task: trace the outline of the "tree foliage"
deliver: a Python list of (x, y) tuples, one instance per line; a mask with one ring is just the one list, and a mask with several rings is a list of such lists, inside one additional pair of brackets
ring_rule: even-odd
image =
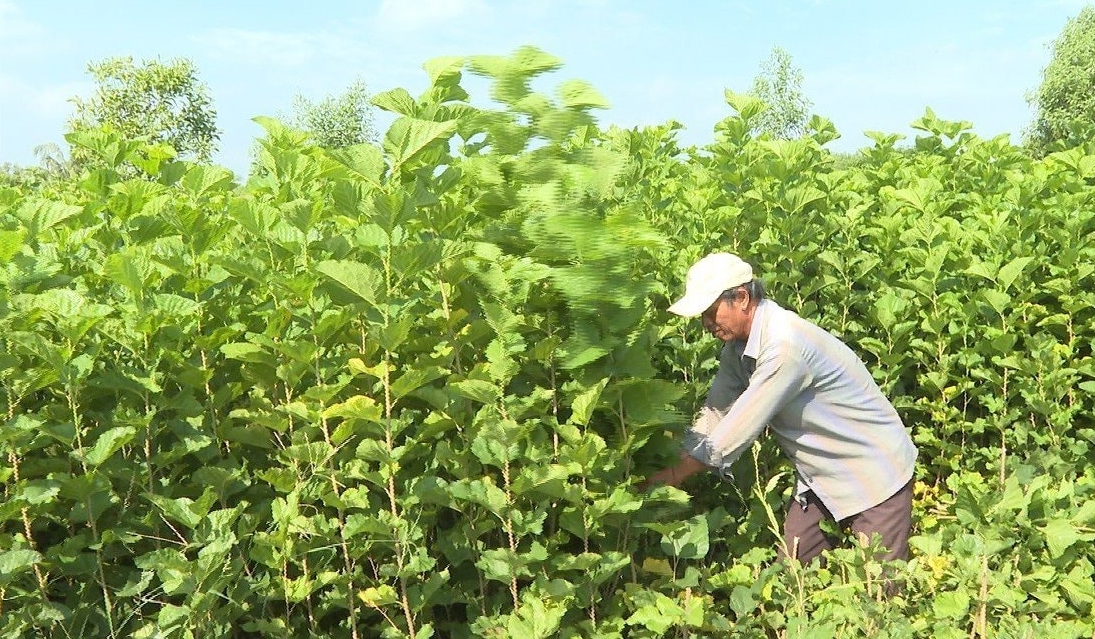
[[(838, 170), (825, 146), (837, 133), (829, 121), (814, 117), (799, 140), (757, 139), (752, 133), (763, 106), (756, 97), (729, 95), (734, 112), (718, 124), (719, 140), (693, 153), (681, 150), (672, 125), (627, 131), (598, 129), (591, 110), (605, 101), (590, 85), (570, 80), (549, 96), (530, 88), (558, 59), (527, 47), (514, 55), (432, 61), (429, 88), (418, 97), (396, 88), (373, 99), (395, 117), (380, 143), (324, 150), (275, 120), (263, 119), (262, 173), (239, 186), (225, 168), (164, 158), (158, 149), (102, 130), (74, 138), (105, 164), (49, 192), (28, 184), (0, 188), (0, 637), (283, 638), (302, 627), (319, 639), (516, 637), (540, 639), (698, 637), (1043, 637), (1089, 639), (1095, 631), (1095, 355), (1095, 156), (1076, 149), (1035, 160), (1001, 136), (988, 141), (927, 111), (917, 122), (916, 154), (894, 149), (901, 136), (875, 133), (861, 163)], [(795, 483), (771, 441), (735, 465), (733, 482), (698, 476), (689, 493), (667, 486), (640, 493), (636, 482), (677, 455), (672, 443), (704, 397), (720, 345), (697, 324), (664, 312), (693, 260), (717, 247), (749, 255), (776, 299), (838, 334), (860, 353), (901, 412), (919, 447), (912, 560), (882, 566), (858, 545), (833, 552), (826, 567), (776, 561), (777, 515)], [(459, 85), (468, 70), (487, 76), (501, 107), (477, 108)], [(903, 596), (886, 599), (883, 569), (903, 586)]]
[(792, 139), (800, 137), (806, 132), (812, 103), (807, 98), (802, 89), (804, 76), (801, 70), (793, 65), (790, 53), (779, 47), (774, 47), (769, 57), (761, 66), (761, 72), (755, 77), (750, 93), (764, 102), (768, 107), (755, 118), (756, 133), (767, 134), (776, 139)]
[(1037, 112), (1028, 135), (1028, 145), (1037, 152), (1046, 152), (1060, 148), (1071, 148), (1090, 138), (1089, 132), (1095, 129), (1095, 7), (1088, 5), (1075, 17), (1070, 19), (1054, 43), (1051, 61), (1044, 69), (1042, 83), (1030, 99)]
[(294, 126), (308, 132), (313, 142), (322, 147), (335, 149), (347, 147), (367, 142), (375, 142), (377, 137), (374, 125), (373, 110), (365, 82), (358, 79), (342, 94), (331, 95), (317, 102), (313, 102), (302, 95), (297, 95), (293, 103), (293, 116), (290, 122)]
[[(220, 133), (216, 126), (216, 114), (207, 86), (199, 80), (196, 67), (187, 58), (168, 61), (148, 60), (136, 64), (132, 57), (115, 57), (89, 64), (88, 71), (97, 84), (95, 92), (89, 99), (75, 98), (76, 113), (69, 125), (75, 134), (105, 126), (114, 130), (127, 139), (147, 138), (151, 143), (167, 143), (182, 157), (208, 161), (216, 150)], [(84, 160), (77, 151), (73, 160)]]

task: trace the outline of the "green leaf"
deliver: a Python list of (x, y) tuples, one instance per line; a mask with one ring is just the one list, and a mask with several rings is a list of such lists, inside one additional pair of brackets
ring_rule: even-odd
[(522, 46), (511, 56), (480, 55), (469, 58), (468, 63), (474, 73), (487, 76), (494, 79), (491, 89), (491, 98), (509, 105), (515, 105), (529, 94), (529, 82), (536, 75), (559, 68), (562, 63), (560, 59), (532, 46)]
[(450, 483), (447, 489), (452, 498), (459, 501), (465, 501), (482, 505), (497, 516), (501, 517), (508, 505), (508, 501), (505, 492), (490, 482), (481, 478), (475, 479), (464, 479)]
[(371, 101), (374, 105), (386, 111), (413, 118), (418, 115), (419, 109), (414, 99), (406, 89), (402, 88), (397, 88), (379, 93), (372, 96)]
[(475, 563), (476, 567), (481, 571), (483, 576), (487, 579), (509, 583), (519, 563), (515, 554), (508, 549), (491, 549), (483, 552)]
[(1054, 519), (1049, 521), (1042, 527), (1050, 557), (1054, 559), (1059, 558), (1069, 546), (1081, 539), (1081, 535), (1074, 524), (1067, 519)]
[(584, 391), (576, 397), (572, 404), (572, 413), (570, 422), (580, 426), (584, 426), (588, 424), (597, 405), (601, 394), (609, 380), (605, 378)]
[(180, 606), (168, 603), (165, 603), (158, 613), (156, 623), (158, 631), (174, 634), (171, 631), (183, 626), (193, 615), (193, 611), (186, 605)]
[(334, 455), (335, 449), (325, 442), (319, 441), (291, 445), (281, 451), (281, 455), (287, 459), (315, 465), (323, 464), (326, 460)]
[(385, 152), (392, 162), (392, 172), (397, 173), (399, 169), (413, 159), (426, 148), (439, 141), (448, 139), (457, 131), (457, 123), (453, 121), (446, 121), (438, 122), (405, 116), (397, 119), (388, 129), (383, 144)]
[(963, 272), (967, 275), (975, 275), (991, 281), (996, 281), (996, 268), (991, 263), (985, 262), (980, 257), (975, 257), (970, 265)]
[(83, 211), (82, 207), (44, 198), (28, 198), (18, 212), (18, 217), (26, 223), (32, 237), (36, 237), (43, 232), (62, 222), (78, 215)]
[(463, 68), (467, 58), (463, 56), (441, 56), (429, 60), (424, 63), (423, 67), (430, 79), (431, 83), (436, 84), (439, 80), (459, 74)]
[(137, 296), (141, 295), (145, 286), (145, 282), (151, 271), (151, 266), (147, 259), (126, 253), (115, 253), (106, 258), (103, 268), (104, 275), (112, 281), (124, 287)]
[(366, 588), (358, 592), (358, 597), (368, 606), (372, 608), (377, 608), (394, 604), (398, 599), (395, 589), (391, 585), (384, 584), (377, 587), (372, 587)]
[(197, 314), (201, 308), (201, 304), (189, 298), (184, 297), (171, 293), (157, 293), (153, 298), (156, 308), (168, 316), (177, 318)]
[(196, 164), (190, 166), (180, 182), (183, 188), (190, 192), (194, 198), (205, 198), (215, 193), (229, 193), (232, 183), (232, 173), (224, 168), (212, 165), (202, 164)]
[(572, 109), (600, 108), (607, 109), (612, 105), (589, 83), (579, 80), (570, 80), (561, 84), (557, 89), (563, 108)]
[(581, 469), (577, 464), (563, 465), (553, 464), (547, 466), (525, 469), (513, 480), (512, 491), (515, 495), (522, 495), (531, 491), (538, 495), (546, 495), (556, 499), (573, 499), (582, 494), (569, 484), (569, 477), (581, 474)]
[(130, 579), (122, 589), (117, 591), (118, 596), (129, 598), (135, 597), (146, 591), (151, 582), (154, 575), (153, 571), (141, 571), (138, 580)]
[(892, 191), (895, 199), (905, 202), (913, 208), (922, 213), (931, 213), (932, 206), (937, 206), (935, 198), (939, 184), (929, 180), (919, 180), (917, 184), (909, 188), (902, 188)]
[(563, 344), (562, 353), (564, 358), (560, 365), (567, 370), (580, 368), (598, 360), (608, 354), (610, 350), (601, 345), (590, 344), (580, 337), (572, 336)]
[(994, 289), (986, 288), (981, 290), (981, 295), (999, 315), (1003, 316), (1005, 312), (1008, 308), (1011, 302), (1011, 296), (1004, 292)]
[(518, 364), (510, 354), (503, 339), (497, 338), (492, 340), (485, 350), (485, 354), (489, 364), (488, 372), (493, 380), (501, 386), (507, 384), (518, 369)]
[(548, 639), (556, 636), (564, 616), (568, 610), (568, 606), (560, 602), (549, 600), (545, 601), (535, 597), (528, 597), (520, 607), (509, 616), (506, 626), (509, 637), (518, 637), (530, 639)]
[(933, 611), (936, 616), (947, 619), (960, 619), (966, 616), (968, 613), (970, 601), (970, 596), (964, 590), (943, 592), (936, 595), (932, 604)]
[(664, 551), (672, 556), (687, 559), (697, 559), (705, 557), (709, 549), (709, 526), (706, 516), (701, 514), (693, 517), (689, 520), (666, 523), (650, 523), (645, 526), (662, 534), (661, 546)]
[(249, 342), (236, 342), (222, 345), (219, 350), (228, 358), (247, 362), (272, 366), (276, 364), (273, 354), (269, 352), (261, 346), (257, 344)]
[(515, 453), (514, 446), (505, 440), (505, 429), (493, 426), (484, 428), (478, 432), (472, 440), (471, 451), (482, 464), (503, 467), (505, 463), (512, 460)]
[(228, 215), (244, 229), (255, 236), (264, 238), (279, 216), (278, 210), (266, 202), (258, 202), (243, 198), (233, 198), (230, 203), (228, 209)]
[(85, 461), (92, 466), (99, 466), (121, 448), (130, 442), (136, 434), (136, 429), (131, 426), (120, 426), (109, 429), (98, 437), (94, 445), (84, 456)]
[(669, 629), (683, 622), (684, 611), (677, 602), (662, 593), (650, 590), (635, 592), (631, 602), (636, 606), (635, 612), (626, 619), (626, 624), (630, 626), (641, 626), (653, 632), (656, 637), (664, 637)]
[(324, 418), (339, 417), (346, 419), (354, 419), (376, 423), (380, 422), (383, 415), (383, 407), (371, 397), (358, 395), (350, 398), (343, 402), (328, 407), (323, 414)]
[(385, 350), (392, 352), (397, 351), (400, 347), (408, 338), (415, 323), (413, 315), (408, 314), (404, 314), (385, 325), (376, 329), (376, 339)]
[(53, 480), (32, 480), (25, 485), (19, 492), (17, 498), (31, 505), (38, 505), (53, 502), (60, 491), (61, 486), (60, 483)]
[(450, 383), (449, 382), (448, 387), (454, 390), (462, 396), (484, 404), (492, 404), (500, 398), (501, 392), (496, 384), (485, 380), (473, 379), (468, 379)]
[(752, 589), (741, 585), (736, 585), (732, 590), (729, 603), (731, 608), (739, 619), (745, 619), (754, 612), (757, 606), (757, 602), (754, 596)]
[(528, 566), (546, 559), (546, 552), (543, 546), (534, 541), (529, 552), (523, 553), (515, 552), (508, 548), (498, 548), (485, 551), (481, 553), (480, 558), (475, 564), (482, 572), (484, 578), (509, 583), (512, 577), (523, 577), (532, 576)]
[(737, 93), (725, 88), (724, 93), (724, 98), (726, 102), (743, 120), (748, 121), (760, 113), (765, 110), (766, 106), (762, 100), (751, 94)]
[(1014, 259), (1005, 265), (1001, 267), (997, 275), (997, 281), (1005, 291), (1011, 287), (1026, 268), (1033, 260), (1033, 257), (1020, 257)]
[(13, 550), (8, 550), (0, 553), (0, 583), (5, 585), (11, 583), (14, 577), (21, 573), (26, 572), (32, 569), (34, 565), (41, 563), (42, 558), (41, 554), (33, 550), (25, 549), (17, 549)]
[(1003, 493), (992, 507), (991, 511), (1011, 511), (1020, 512), (1024, 510), (1029, 506), (1031, 498), (1030, 493), (1025, 492), (1019, 482), (1015, 475), (1010, 475), (1007, 479)]
[(385, 165), (383, 155), (380, 149), (373, 144), (365, 143), (337, 149), (328, 149), (327, 151), (330, 156), (349, 170), (354, 177), (364, 180), (375, 186), (381, 186)]
[(1095, 500), (1087, 499), (1075, 513), (1073, 513), (1072, 520), (1079, 526), (1089, 526), (1095, 523)]
[[(590, 513), (598, 519), (608, 514), (624, 514), (637, 511), (643, 505), (643, 497), (624, 486), (616, 486), (606, 498), (594, 500), (590, 507)], [(693, 542), (696, 547), (707, 543), (707, 523), (705, 519), (698, 527), (690, 527), (681, 522), (677, 522), (672, 525), (674, 534), (685, 528), (688, 528), (686, 544)]]
[(23, 245), (24, 231), (20, 229), (12, 231), (0, 229), (0, 263), (7, 263), (22, 249)]
[(316, 270), (343, 286), (363, 300), (372, 304), (376, 303), (376, 290), (383, 287), (383, 278), (377, 270), (366, 264), (358, 262), (345, 260), (327, 260), (316, 264)]
[(192, 530), (198, 527), (202, 520), (202, 513), (195, 512), (192, 508), (194, 501), (189, 498), (183, 497), (172, 499), (158, 494), (148, 493), (144, 495), (168, 518), (187, 527)]
[(1091, 564), (1085, 561), (1076, 563), (1065, 579), (1061, 580), (1061, 586), (1072, 603), (1082, 610), (1089, 610), (1095, 601), (1095, 581)]
[(446, 375), (449, 372), (439, 367), (425, 367), (427, 368), (413, 369), (405, 372), (391, 384), (391, 391), (393, 398), (398, 400), (418, 388)]

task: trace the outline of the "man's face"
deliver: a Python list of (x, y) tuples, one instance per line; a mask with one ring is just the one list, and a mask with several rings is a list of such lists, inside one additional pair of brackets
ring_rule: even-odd
[(740, 291), (732, 300), (720, 296), (701, 316), (703, 327), (715, 337), (725, 342), (734, 340), (739, 341), (744, 341), (748, 338), (751, 316), (747, 313), (749, 302), (749, 295), (744, 291)]

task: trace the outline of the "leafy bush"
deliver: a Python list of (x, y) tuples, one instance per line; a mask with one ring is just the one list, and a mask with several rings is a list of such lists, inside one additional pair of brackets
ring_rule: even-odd
[[(0, 595), (4, 636), (469, 637), (970, 636), (1091, 636), (1093, 504), (1093, 185), (1095, 158), (1077, 149), (1034, 160), (1002, 138), (986, 140), (926, 112), (914, 153), (894, 149), (898, 137), (878, 134), (858, 164), (839, 169), (824, 146), (836, 132), (818, 117), (802, 140), (753, 140), (756, 99), (728, 94), (733, 110), (706, 149), (681, 149), (671, 126), (601, 131), (591, 114), (604, 100), (584, 82), (563, 83), (554, 98), (531, 91), (529, 81), (561, 63), (532, 48), (510, 56), (439, 60), (426, 64), (432, 84), (418, 99), (399, 89), (375, 96), (375, 104), (398, 115), (380, 144), (326, 150), (306, 144), (306, 135), (263, 119), (262, 172), (242, 186), (224, 169), (176, 161), (173, 153), (101, 131), (75, 141), (104, 162), (48, 192), (0, 186), (0, 376), (5, 412), (0, 442), (7, 459), (0, 516)], [(905, 417), (919, 447), (913, 560), (882, 567), (857, 545), (835, 552), (825, 568), (776, 564), (773, 548), (791, 477), (771, 446), (758, 444), (730, 483), (700, 477), (685, 491), (664, 487), (640, 494), (635, 482), (676, 455), (674, 442), (707, 390), (716, 346), (698, 327), (663, 312), (692, 260), (714, 248), (737, 250), (767, 275), (773, 296), (826, 326), (862, 353)], [(472, 107), (459, 83), (467, 71), (491, 77), (496, 108)]]

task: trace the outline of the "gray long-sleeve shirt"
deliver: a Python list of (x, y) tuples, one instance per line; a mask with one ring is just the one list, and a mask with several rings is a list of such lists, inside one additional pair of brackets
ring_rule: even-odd
[(768, 426), (797, 471), (797, 496), (811, 489), (838, 521), (878, 505), (897, 492), (911, 479), (917, 451), (896, 411), (878, 387), (860, 358), (840, 340), (771, 300), (761, 300), (755, 312), (747, 342), (726, 342), (705, 406), (684, 439), (688, 454), (727, 475), (730, 466)]

